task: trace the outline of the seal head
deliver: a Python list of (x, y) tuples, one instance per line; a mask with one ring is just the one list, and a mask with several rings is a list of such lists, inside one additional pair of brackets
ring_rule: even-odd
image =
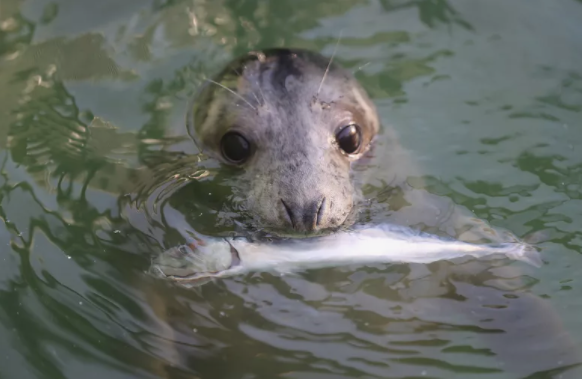
[(350, 73), (320, 55), (308, 51), (283, 49), (271, 49), (259, 52), (252, 52), (232, 62), (213, 80), (208, 80), (193, 104), (188, 117), (188, 131), (200, 150), (224, 163), (242, 170), (236, 182), (239, 196), (247, 211), (255, 215), (262, 227), (276, 233), (290, 233), (311, 234), (341, 226), (354, 208), (355, 193), (350, 173), (350, 164), (365, 153), (379, 128), (379, 121), (375, 107), (364, 90)]

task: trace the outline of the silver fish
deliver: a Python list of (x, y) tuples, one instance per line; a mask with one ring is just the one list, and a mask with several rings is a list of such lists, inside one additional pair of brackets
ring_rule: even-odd
[(300, 270), (349, 265), (359, 265), (383, 263), (429, 263), (441, 260), (449, 260), (465, 256), (472, 256), (476, 258), (492, 255), (501, 255), (539, 267), (542, 263), (537, 249), (530, 245), (518, 241), (514, 242), (493, 244), (474, 244), (442, 238), (408, 228), (393, 225), (383, 224), (375, 227), (358, 227), (351, 231), (336, 233), (328, 236), (308, 239), (282, 240), (271, 242), (251, 242), (243, 238), (230, 240), (222, 239), (209, 239), (202, 243), (176, 247), (170, 249), (153, 259), (152, 266), (153, 272), (173, 280), (188, 282), (226, 277), (256, 271), (271, 271), (281, 273), (287, 273)]

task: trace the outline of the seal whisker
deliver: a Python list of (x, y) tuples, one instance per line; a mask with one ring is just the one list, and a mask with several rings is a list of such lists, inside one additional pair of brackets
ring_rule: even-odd
[(207, 78), (206, 80), (230, 92), (238, 97), (242, 100), (254, 110), (257, 111), (257, 108), (252, 105), (248, 100), (238, 93), (231, 89), (211, 79), (209, 79)]
[[(251, 89), (251, 92), (257, 102), (258, 105), (261, 106), (263, 105), (264, 101), (264, 96), (263, 99), (263, 103), (258, 99), (257, 94), (253, 91)], [(241, 73), (238, 70), (234, 69), (234, 72), (240, 77), (242, 77)]]
[[(257, 79), (257, 85), (263, 101), (264, 102), (260, 105), (264, 107), (266, 99), (262, 89), (262, 71), (260, 71), (260, 72)], [(255, 56), (260, 64), (264, 64), (266, 61), (266, 57), (264, 53), (259, 51), (252, 51), (248, 54)]]
[(371, 62), (368, 62), (364, 64), (359, 67), (354, 71), (351, 73), (354, 75), (359, 71), (371, 64)]
[(321, 90), (321, 89), (329, 71), (329, 70), (334, 58), (342, 36), (343, 30), (340, 30), (340, 32), (332, 55), (326, 68), (320, 84), (316, 94), (315, 97), (317, 99)]
[(265, 100), (265, 96), (262, 90), (262, 88), (260, 83), (257, 79), (257, 83), (259, 91), (259, 92), (261, 95), (263, 102), (263, 103), (260, 104), (263, 105), (264, 105), (266, 98)]
[(256, 93), (253, 91), (252, 94), (256, 100), (258, 105), (262, 105), (262, 104), (259, 100)]

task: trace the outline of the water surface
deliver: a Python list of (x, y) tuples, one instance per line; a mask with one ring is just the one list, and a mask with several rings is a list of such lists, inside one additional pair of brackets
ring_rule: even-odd
[[(154, 0), (96, 1), (0, 0), (0, 346), (0, 377), (456, 377), (582, 377), (582, 53), (582, 2), (573, 0), (468, 1), (454, 0), (204, 1)], [(230, 172), (199, 156), (184, 127), (185, 108), (200, 82), (232, 58), (250, 49), (284, 46), (302, 47), (331, 55), (341, 33), (336, 60), (355, 74), (376, 102), (385, 128), (395, 130), (417, 168), (393, 153), (387, 133), (379, 135), (375, 156), (356, 170), (367, 201), (361, 212), (360, 222), (397, 222), (433, 232), (485, 242), (488, 233), (479, 230), (485, 222), (524, 237), (543, 231), (544, 267), (537, 269), (517, 263), (474, 261), (455, 263), (328, 269), (281, 277), (264, 273), (224, 280), (195, 289), (183, 288), (145, 274), (151, 255), (183, 240), (180, 231), (186, 226), (208, 235), (225, 235), (237, 229), (236, 220), (246, 220), (233, 196)], [(407, 189), (393, 188), (395, 179), (405, 180)]]

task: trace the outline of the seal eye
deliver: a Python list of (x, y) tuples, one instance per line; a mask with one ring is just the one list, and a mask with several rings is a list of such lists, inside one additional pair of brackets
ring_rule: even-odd
[(350, 124), (340, 129), (336, 135), (336, 139), (339, 146), (345, 153), (350, 154), (357, 152), (361, 145), (362, 139), (361, 134), (361, 130), (359, 126), (355, 124)]
[(228, 132), (222, 137), (221, 142), (221, 148), (223, 156), (229, 161), (233, 163), (239, 164), (245, 161), (250, 155), (251, 147), (247, 139), (244, 138), (241, 134), (234, 132)]

